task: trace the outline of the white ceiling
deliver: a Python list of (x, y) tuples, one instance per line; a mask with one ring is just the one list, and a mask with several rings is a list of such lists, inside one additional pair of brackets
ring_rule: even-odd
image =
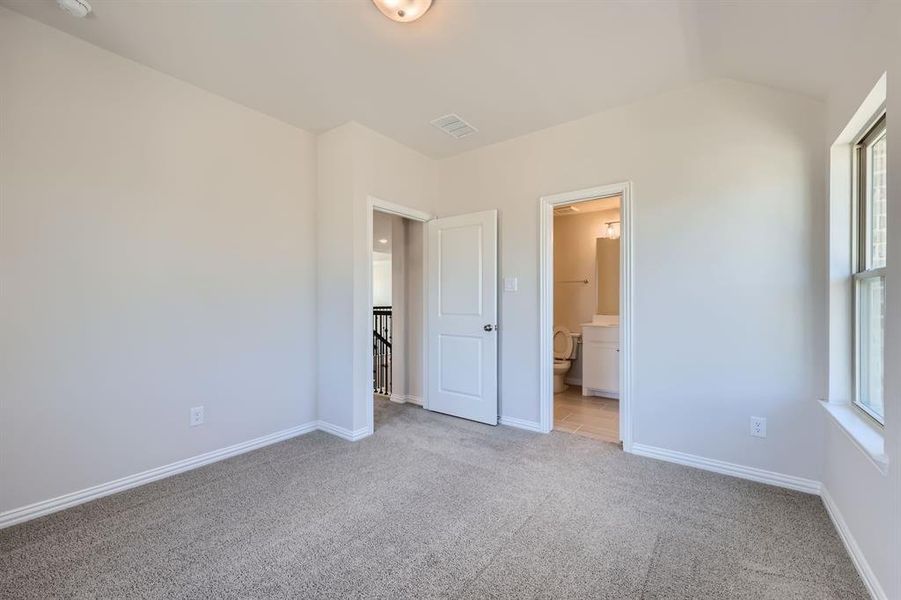
[[(574, 119), (654, 93), (711, 77), (732, 77), (823, 97), (833, 62), (840, 60), (856, 24), (863, 23), (875, 0), (768, 1), (514, 0), (435, 0), (427, 16), (409, 25), (386, 20), (369, 0), (318, 1), (256, 0), (91, 0), (95, 12), (86, 19), (74, 19), (57, 8), (54, 0), (0, 0), (1, 4), (102, 47), (313, 132), (321, 132), (353, 119), (433, 157), (446, 156)], [(429, 125), (430, 120), (454, 111), (479, 129), (479, 133), (457, 141)]]

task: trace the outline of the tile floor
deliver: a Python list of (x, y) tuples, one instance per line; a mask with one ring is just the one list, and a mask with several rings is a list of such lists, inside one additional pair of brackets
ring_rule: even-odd
[(578, 435), (612, 443), (619, 443), (619, 405), (618, 400), (598, 397), (581, 395), (581, 388), (571, 385), (566, 391), (554, 395), (554, 430), (572, 433)]

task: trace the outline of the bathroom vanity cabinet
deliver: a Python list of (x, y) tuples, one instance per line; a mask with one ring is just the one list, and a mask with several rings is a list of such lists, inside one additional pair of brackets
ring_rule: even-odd
[(592, 395), (619, 399), (619, 325), (587, 323), (582, 325), (582, 395)]

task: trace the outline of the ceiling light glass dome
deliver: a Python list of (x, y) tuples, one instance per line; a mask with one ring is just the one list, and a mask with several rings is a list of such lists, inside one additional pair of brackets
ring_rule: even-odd
[(394, 21), (401, 22), (411, 22), (421, 17), (431, 6), (432, 0), (373, 0), (374, 3), (383, 14)]

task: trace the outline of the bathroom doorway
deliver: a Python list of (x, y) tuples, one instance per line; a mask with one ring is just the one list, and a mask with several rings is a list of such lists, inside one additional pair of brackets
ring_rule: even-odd
[(631, 197), (628, 183), (542, 198), (542, 292), (541, 296), (542, 362), (541, 410), (542, 428), (628, 446), (631, 437), (629, 411), (631, 327), (631, 256), (629, 220)]
[(553, 337), (554, 359), (554, 396), (553, 429), (613, 443), (620, 442), (619, 433), (619, 251), (621, 216), (619, 195), (560, 206), (554, 210), (554, 328)]

